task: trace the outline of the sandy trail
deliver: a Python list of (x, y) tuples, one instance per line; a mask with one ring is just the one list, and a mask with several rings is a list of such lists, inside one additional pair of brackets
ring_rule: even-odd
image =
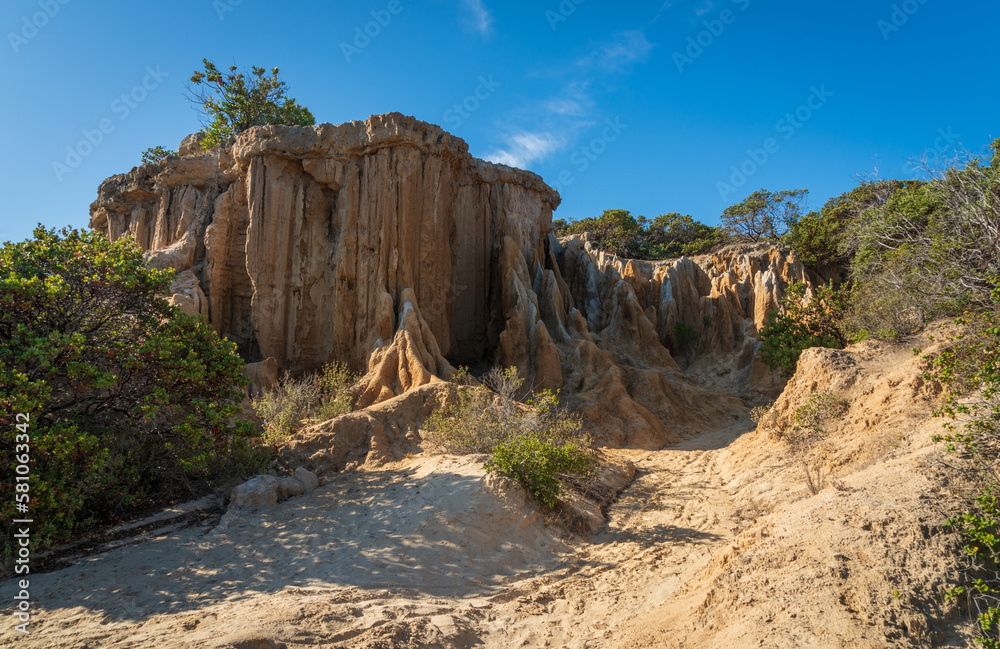
[(716, 453), (748, 428), (745, 423), (656, 452), (622, 450), (638, 465), (637, 479), (609, 509), (609, 527), (589, 542), (560, 541), (526, 502), (503, 502), (485, 484), (480, 464), (470, 458), (420, 456), (379, 471), (344, 473), (311, 494), (290, 500), (267, 512), (228, 514), (215, 529), (195, 527), (167, 533), (160, 538), (88, 558), (69, 568), (31, 578), (38, 609), (30, 636), (15, 638), (5, 630), (3, 642), (25, 647), (270, 647), (269, 639), (293, 647), (592, 647), (605, 646), (619, 625), (666, 602), (685, 581), (706, 565), (711, 551), (732, 536), (734, 506), (715, 475)]
[(748, 429), (746, 423), (721, 431), (705, 434), (662, 451), (625, 451), (637, 465), (637, 479), (608, 510), (608, 527), (575, 553), (576, 565), (519, 583), (506, 594), (493, 598), (495, 621), (485, 626), (482, 638), (487, 647), (606, 647), (616, 636), (616, 630), (624, 623), (667, 602), (688, 579), (705, 567), (713, 550), (733, 537), (735, 507), (723, 488), (715, 466), (720, 450)]

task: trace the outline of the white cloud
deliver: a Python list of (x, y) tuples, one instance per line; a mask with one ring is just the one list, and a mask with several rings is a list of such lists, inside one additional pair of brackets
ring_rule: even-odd
[(695, 14), (700, 17), (710, 12), (715, 6), (713, 0), (705, 0), (701, 5), (695, 9)]
[(561, 148), (562, 142), (550, 132), (521, 132), (507, 136), (505, 147), (485, 156), (485, 160), (523, 169), (527, 168), (535, 161), (543, 158)]
[(651, 25), (655, 23), (659, 20), (666, 10), (672, 7), (673, 0), (665, 0), (655, 16), (652, 21), (648, 24)]
[(585, 66), (596, 66), (607, 71), (615, 71), (632, 63), (645, 61), (651, 51), (656, 46), (647, 40), (642, 29), (618, 32), (614, 36), (613, 41), (596, 46), (580, 63)]
[(469, 27), (482, 34), (488, 34), (493, 21), (493, 17), (485, 6), (482, 0), (461, 0), (471, 14), (471, 18), (466, 21)]
[(544, 109), (550, 113), (562, 116), (580, 116), (584, 114), (584, 107), (577, 100), (562, 98), (557, 98), (544, 102)]

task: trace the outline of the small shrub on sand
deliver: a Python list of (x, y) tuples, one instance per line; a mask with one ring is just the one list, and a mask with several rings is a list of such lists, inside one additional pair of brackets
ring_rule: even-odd
[(351, 386), (359, 379), (359, 375), (351, 371), (345, 363), (335, 362), (326, 365), (317, 380), (320, 392), (319, 398), (320, 403), (313, 414), (318, 421), (326, 421), (347, 413), (354, 409), (355, 397), (350, 391)]
[(272, 444), (281, 442), (299, 429), (314, 403), (320, 398), (321, 390), (315, 376), (309, 376), (296, 380), (287, 372), (272, 390), (266, 391), (259, 397), (252, 400), (253, 409), (264, 424), (264, 440)]
[(306, 423), (327, 421), (352, 411), (356, 399), (349, 389), (357, 381), (358, 375), (350, 371), (346, 364), (335, 362), (324, 366), (322, 373), (307, 375), (297, 380), (287, 373), (275, 387), (252, 401), (253, 408), (263, 423), (265, 431), (264, 438), (267, 443), (274, 444), (280, 443), (296, 432)]
[(519, 481), (547, 507), (556, 506), (560, 490), (560, 479), (575, 476), (583, 476), (592, 473), (595, 458), (588, 448), (576, 442), (559, 442), (538, 432), (527, 432), (512, 437), (502, 442), (496, 447), (484, 466), (490, 472), (496, 471)]
[(483, 385), (456, 385), (452, 403), (434, 413), (426, 422), (427, 437), (448, 452), (459, 454), (485, 453), (490, 455), (484, 465), (488, 471), (501, 473), (519, 481), (546, 506), (554, 506), (560, 492), (560, 480), (566, 477), (590, 475), (594, 464), (590, 438), (584, 431), (579, 416), (568, 413), (559, 401), (558, 393), (547, 390), (538, 392), (522, 403), (516, 399), (523, 391), (523, 379), (518, 376), (516, 368), (501, 369), (495, 368), (483, 380)]

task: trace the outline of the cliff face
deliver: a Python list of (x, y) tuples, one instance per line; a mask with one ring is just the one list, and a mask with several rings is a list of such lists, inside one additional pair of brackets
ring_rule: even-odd
[(283, 371), (311, 371), (335, 359), (367, 371), (361, 405), (385, 402), (412, 389), (450, 376), (455, 365), (515, 365), (534, 387), (564, 390), (607, 444), (658, 447), (726, 420), (741, 407), (734, 396), (775, 389), (777, 379), (755, 362), (755, 333), (789, 281), (809, 281), (802, 265), (780, 251), (730, 250), (710, 258), (653, 263), (619, 259), (595, 250), (581, 237), (559, 241), (551, 231), (551, 215), (561, 199), (537, 175), (472, 158), (465, 143), (434, 126), (395, 113), (337, 126), (256, 128), (239, 136), (231, 146), (204, 153), (195, 151), (106, 180), (91, 208), (91, 225), (112, 237), (133, 236), (153, 266), (178, 269), (171, 300), (189, 312), (204, 314), (218, 331), (235, 342), (248, 362), (272, 358)]

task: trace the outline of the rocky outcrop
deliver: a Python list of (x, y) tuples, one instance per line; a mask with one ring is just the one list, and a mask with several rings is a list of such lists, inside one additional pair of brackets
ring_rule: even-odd
[(340, 125), (259, 127), (240, 135), (228, 146), (201, 153), (196, 136), (184, 139), (180, 156), (105, 180), (91, 209), (91, 225), (112, 237), (131, 236), (140, 244), (150, 265), (179, 270), (171, 300), (188, 313), (205, 314), (218, 332), (233, 340), (248, 363), (273, 357), (278, 371), (309, 372), (335, 360), (366, 373), (360, 387), (360, 406), (386, 403), (451, 376), (456, 367), (515, 366), (533, 388), (561, 390), (593, 427), (599, 441), (609, 445), (656, 448), (719, 424), (743, 408), (735, 397), (774, 389), (776, 378), (755, 362), (756, 333), (789, 281), (809, 280), (800, 262), (778, 250), (730, 249), (712, 257), (653, 263), (621, 259), (594, 249), (584, 236), (560, 241), (552, 233), (551, 216), (560, 199), (536, 174), (474, 159), (463, 141), (435, 126), (395, 113)]

